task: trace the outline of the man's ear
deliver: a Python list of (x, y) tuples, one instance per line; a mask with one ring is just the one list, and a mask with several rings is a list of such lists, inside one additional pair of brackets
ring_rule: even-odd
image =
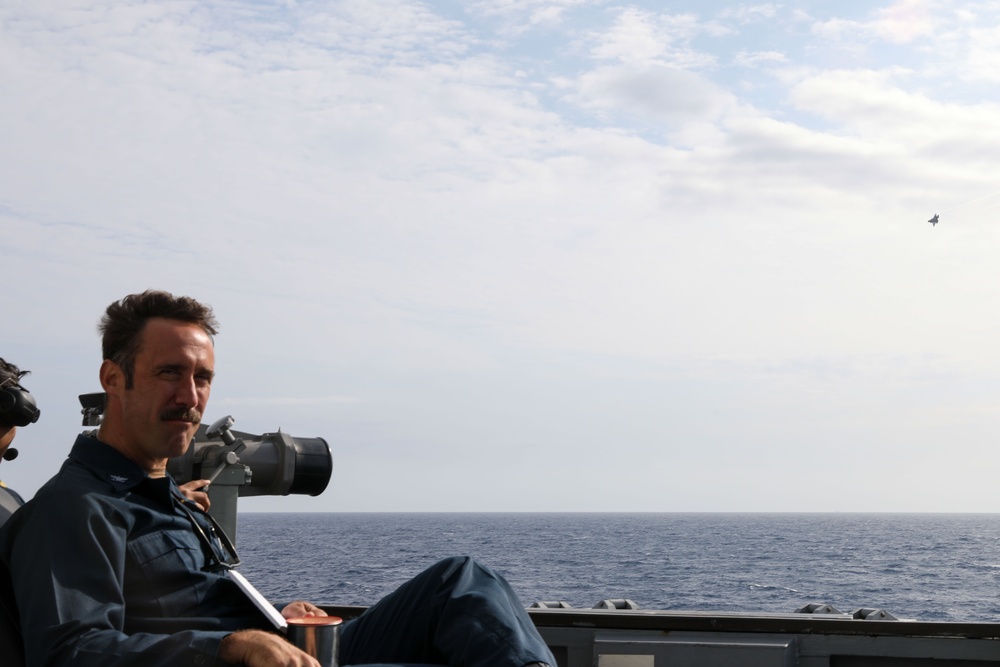
[(119, 365), (112, 361), (107, 359), (102, 362), (100, 369), (99, 376), (102, 387), (107, 394), (112, 395), (116, 395), (125, 390), (125, 377), (123, 372)]

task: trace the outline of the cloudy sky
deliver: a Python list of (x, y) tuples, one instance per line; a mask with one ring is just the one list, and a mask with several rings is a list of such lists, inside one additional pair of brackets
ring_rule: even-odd
[(334, 479), (324, 495), (243, 500), (246, 511), (1000, 511), (1000, 36), (1000, 2), (899, 1), (766, 3), (521, 0), (407, 2), (5, 0), (0, 6), (0, 223), (5, 280), (1, 356), (33, 372), (24, 382), (39, 402), (43, 418), (17, 435), (21, 457), (0, 467), (0, 478), (29, 497), (56, 470), (81, 426), (77, 394), (99, 390), (97, 319), (111, 301), (148, 287), (191, 295), (212, 305), (220, 318), (216, 381), (205, 420), (232, 414), (239, 430), (324, 437), (334, 452)]

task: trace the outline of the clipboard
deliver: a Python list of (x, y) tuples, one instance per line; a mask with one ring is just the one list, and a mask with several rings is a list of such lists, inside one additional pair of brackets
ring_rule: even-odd
[(268, 619), (274, 626), (276, 630), (285, 633), (287, 629), (287, 621), (267, 599), (241, 574), (235, 570), (231, 569), (227, 571), (227, 576), (232, 579), (254, 604)]

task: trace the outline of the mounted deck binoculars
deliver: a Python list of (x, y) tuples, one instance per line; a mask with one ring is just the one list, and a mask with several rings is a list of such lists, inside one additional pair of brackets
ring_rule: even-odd
[[(191, 444), (184, 455), (169, 460), (167, 469), (178, 484), (199, 479), (208, 479), (211, 483), (207, 490), (211, 503), (210, 513), (223, 528), (232, 541), (236, 542), (237, 497), (298, 494), (316, 496), (326, 489), (332, 475), (332, 457), (328, 443), (322, 438), (295, 437), (281, 431), (257, 435), (230, 430), (235, 421), (228, 415), (208, 426), (200, 425)], [(101, 393), (80, 395), (84, 426), (99, 426), (107, 397)]]

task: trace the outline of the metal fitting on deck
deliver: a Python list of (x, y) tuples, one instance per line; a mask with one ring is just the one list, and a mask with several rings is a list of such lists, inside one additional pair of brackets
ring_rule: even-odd
[(638, 610), (639, 606), (633, 601), (629, 599), (607, 599), (600, 602), (593, 607), (593, 609), (610, 609), (633, 610)]
[(810, 603), (796, 610), (795, 613), (822, 614), (830, 614), (847, 615), (831, 605), (820, 603)]
[(854, 611), (853, 618), (857, 619), (872, 620), (898, 621), (899, 619), (892, 614), (882, 609), (864, 608)]

